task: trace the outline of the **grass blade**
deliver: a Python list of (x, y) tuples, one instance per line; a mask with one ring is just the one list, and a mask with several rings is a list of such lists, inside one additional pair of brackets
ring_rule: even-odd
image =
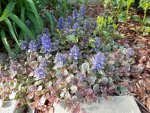
[(41, 30), (43, 29), (43, 24), (42, 20), (39, 15), (35, 6), (34, 2), (31, 0), (27, 0), (35, 16), (37, 20), (38, 24), (39, 25)]
[(29, 19), (33, 24), (35, 26), (33, 26), (35, 30), (36, 33), (40, 33), (40, 28), (37, 23), (37, 21), (33, 14), (31, 13), (26, 13), (26, 14)]
[(0, 16), (2, 12), (1, 4), (0, 5)]
[(46, 11), (46, 14), (50, 22), (50, 26), (51, 24), (50, 29), (52, 34), (54, 34), (54, 21), (53, 16), (50, 12)]
[(24, 23), (25, 21), (25, 8), (23, 6), (21, 9), (21, 19)]
[(6, 19), (5, 21), (9, 29), (10, 33), (17, 44), (19, 47), (20, 45), (14, 31), (11, 23), (9, 19)]
[(16, 2), (11, 1), (11, 3), (10, 1), (3, 12), (2, 16), (0, 17), (0, 21), (2, 21), (9, 17), (10, 15), (10, 14), (14, 8), (14, 7), (16, 3)]
[(12, 24), (14, 31), (16, 35), (16, 37), (20, 38), (18, 35), (18, 34), (15, 22), (12, 22)]
[(50, 2), (50, 0), (41, 0), (43, 1), (39, 0), (33, 0), (33, 1), (38, 9), (40, 11), (47, 6)]
[(1, 30), (0, 32), (2, 41), (9, 55), (12, 56), (13, 54), (13, 53), (7, 40), (6, 37), (4, 30)]
[[(22, 22), (26, 23), (25, 22), (25, 8), (23, 7), (21, 7), (21, 18)], [(27, 40), (27, 38), (24, 32), (22, 30), (19, 36), (19, 37), (22, 41), (23, 39)]]
[(24, 23), (18, 18), (15, 14), (11, 13), (9, 18), (11, 18), (23, 31), (28, 34), (28, 35), (31, 39), (35, 39), (34, 35), (32, 33)]

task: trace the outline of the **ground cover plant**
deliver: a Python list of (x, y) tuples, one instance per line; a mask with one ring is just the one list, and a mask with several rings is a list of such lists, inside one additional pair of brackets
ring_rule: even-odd
[[(33, 39), (22, 40), (19, 45), (21, 50), (17, 58), (9, 57), (5, 54), (0, 54), (0, 84), (1, 82), (0, 91), (0, 100), (1, 104), (6, 101), (14, 99), (18, 101), (17, 107), (25, 106), (25, 109), (29, 107), (36, 110), (36, 112), (43, 113), (53, 111), (53, 104), (58, 103), (62, 104), (64, 108), (68, 109), (73, 113), (77, 113), (80, 111), (84, 112), (79, 103), (96, 101), (98, 96), (108, 97), (106, 96), (121, 95), (134, 95), (140, 100), (144, 100), (146, 106), (149, 110), (149, 91), (150, 59), (149, 50), (150, 44), (148, 28), (149, 25), (147, 17), (145, 16), (143, 18), (137, 15), (131, 15), (130, 8), (134, 2), (133, 0), (126, 1), (120, 0), (111, 4), (108, 0), (106, 0), (104, 6), (105, 11), (100, 14), (96, 15), (96, 18), (91, 17), (86, 15), (87, 13), (86, 7), (83, 3), (79, 9), (74, 9), (72, 13), (67, 16), (62, 15), (58, 18), (54, 18), (48, 10), (46, 9), (42, 15), (45, 23), (48, 28), (42, 28), (39, 33), (37, 33)], [(134, 19), (140, 26), (139, 31), (133, 30), (130, 24)], [(135, 38), (130, 41), (129, 39), (134, 36), (145, 36), (148, 38)], [(144, 15), (147, 14), (148, 7), (144, 11)], [(43, 4), (51, 3), (46, 1)], [(35, 6), (39, 5), (35, 1)], [(113, 5), (114, 9), (109, 8)], [(102, 11), (97, 9), (94, 11)], [(30, 3), (34, 3), (30, 0)], [(125, 12), (122, 10), (125, 8)], [(36, 10), (40, 10), (40, 8)], [(4, 32), (2, 32), (3, 36)], [(140, 101), (138, 101), (141, 105)]]
[[(96, 74), (103, 68), (105, 59), (104, 55), (100, 51), (100, 38), (98, 37), (93, 38), (92, 45), (94, 46), (91, 50), (91, 57), (87, 57), (87, 53), (86, 48), (91, 48), (88, 47), (89, 41), (87, 40), (84, 45), (83, 38), (86, 40), (85, 37), (80, 34), (85, 32), (88, 33), (90, 39), (92, 29), (95, 29), (96, 25), (93, 20), (85, 20), (85, 8), (83, 5), (78, 13), (77, 9), (73, 11), (73, 17), (69, 16), (65, 19), (61, 17), (58, 20), (58, 33), (59, 31), (58, 37), (51, 37), (48, 28), (41, 34), (37, 40), (32, 40), (28, 42), (22, 42), (21, 49), (25, 51), (21, 53), (19, 58), (15, 61), (16, 60), (11, 60), (6, 69), (3, 70), (7, 72), (11, 75), (12, 81), (6, 83), (5, 79), (1, 79), (5, 86), (0, 88), (4, 91), (2, 91), (1, 95), (3, 99), (8, 98), (7, 93), (10, 93), (9, 98), (12, 99), (12, 95), (19, 100), (21, 105), (23, 104), (27, 104), (31, 107), (35, 109), (42, 110), (44, 113), (46, 110), (45, 102), (48, 102), (49, 107), (60, 98), (66, 100), (67, 105), (74, 104), (70, 108), (74, 113), (74, 109), (78, 111), (80, 110), (79, 106), (75, 105), (76, 101), (81, 99), (85, 96), (88, 100), (92, 100), (96, 98), (96, 96), (91, 86), (95, 83), (96, 79), (95, 73)], [(11, 87), (12, 84), (15, 88), (7, 92), (4, 88)], [(88, 26), (84, 25), (84, 21), (88, 22), (92, 25)], [(6, 77), (3, 72), (2, 71), (2, 76)], [(70, 30), (70, 32), (66, 34), (65, 32)], [(27, 97), (25, 99), (21, 98), (25, 96)], [(88, 27), (90, 29), (83, 30)], [(67, 38), (63, 41), (62, 38)], [(81, 47), (81, 50), (78, 48)], [(84, 62), (83, 57), (85, 60)], [(72, 102), (75, 101), (75, 103)]]

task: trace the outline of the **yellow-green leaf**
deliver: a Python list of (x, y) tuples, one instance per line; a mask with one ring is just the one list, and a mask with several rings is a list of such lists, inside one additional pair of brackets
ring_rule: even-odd
[(12, 2), (9, 2), (4, 11), (3, 12), (3, 13), (0, 18), (0, 21), (2, 21), (6, 19), (10, 16), (10, 14), (14, 8), (14, 7), (16, 3), (17, 2), (10, 1)]

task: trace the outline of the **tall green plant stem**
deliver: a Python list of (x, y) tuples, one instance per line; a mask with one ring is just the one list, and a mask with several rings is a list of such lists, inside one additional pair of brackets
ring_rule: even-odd
[(147, 10), (144, 10), (144, 13), (143, 22), (146, 18)]

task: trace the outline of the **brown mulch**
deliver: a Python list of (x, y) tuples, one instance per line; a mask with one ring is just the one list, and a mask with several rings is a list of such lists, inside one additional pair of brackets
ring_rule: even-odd
[[(138, 104), (141, 109), (142, 113), (146, 113), (150, 112), (150, 34), (147, 36), (143, 36), (141, 31), (140, 30), (142, 26), (142, 24), (141, 23), (130, 20), (129, 20), (125, 23), (118, 23), (119, 25), (118, 29), (119, 33), (124, 34), (125, 38), (124, 38), (117, 40), (118, 43), (123, 45), (124, 44), (129, 44), (130, 47), (134, 48), (134, 49), (136, 52), (136, 64), (144, 68), (142, 72), (138, 73), (131, 73), (130, 76), (132, 84), (129, 91), (131, 96), (132, 95), (135, 97)], [(104, 9), (103, 5), (99, 4), (95, 4), (97, 5), (88, 5), (87, 7), (88, 15), (95, 18), (99, 15), (103, 15)]]
[(103, 15), (104, 11), (104, 8), (102, 4), (96, 4), (92, 5), (87, 5), (87, 9), (88, 15), (87, 13), (88, 16), (96, 18), (98, 15)]

